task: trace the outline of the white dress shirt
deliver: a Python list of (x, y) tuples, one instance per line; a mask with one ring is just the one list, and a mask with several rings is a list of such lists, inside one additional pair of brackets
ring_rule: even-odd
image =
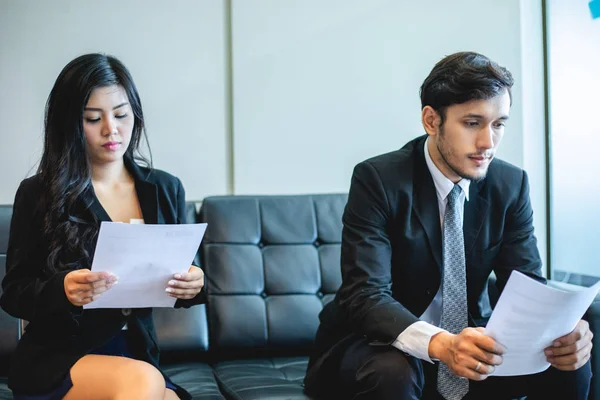
[[(442, 275), (440, 287), (433, 300), (423, 314), (418, 318), (421, 320), (414, 323), (398, 335), (397, 339), (391, 345), (410, 355), (431, 363), (433, 362), (429, 356), (428, 350), (431, 338), (436, 334), (445, 331), (439, 327), (441, 321), (442, 305), (443, 276)], [(427, 147), (429, 139), (425, 141), (424, 151), (427, 166), (433, 179), (436, 190), (439, 209), (440, 221), (443, 230), (443, 217), (445, 213), (448, 195), (454, 186), (454, 183), (446, 177), (443, 174), (436, 166), (431, 158)], [(459, 199), (460, 205), (460, 216), (462, 222), (464, 218), (464, 203), (468, 198), (470, 180), (463, 179), (457, 183), (462, 189)]]

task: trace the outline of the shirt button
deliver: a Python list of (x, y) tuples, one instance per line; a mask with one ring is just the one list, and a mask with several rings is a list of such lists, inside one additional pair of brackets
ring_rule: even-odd
[(127, 316), (131, 315), (132, 310), (129, 308), (125, 308), (121, 309), (121, 312), (123, 316)]

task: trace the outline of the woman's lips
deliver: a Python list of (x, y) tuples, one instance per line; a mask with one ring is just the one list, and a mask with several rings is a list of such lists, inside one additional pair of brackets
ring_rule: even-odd
[(103, 147), (110, 151), (114, 151), (118, 149), (120, 147), (121, 143), (119, 142), (109, 142), (105, 144), (104, 143)]

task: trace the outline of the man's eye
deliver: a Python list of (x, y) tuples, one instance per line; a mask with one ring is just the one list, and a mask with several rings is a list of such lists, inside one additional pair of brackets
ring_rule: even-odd
[(478, 122), (476, 121), (466, 121), (465, 124), (467, 127), (474, 127), (478, 126)]

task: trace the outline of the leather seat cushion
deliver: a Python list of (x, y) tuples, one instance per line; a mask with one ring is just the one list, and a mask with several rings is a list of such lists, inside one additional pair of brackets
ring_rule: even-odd
[(162, 369), (171, 379), (175, 383), (181, 386), (191, 394), (193, 399), (224, 400), (217, 383), (212, 369), (208, 364), (202, 363), (179, 363), (181, 364), (162, 365)]
[(308, 362), (308, 357), (283, 357), (279, 358), (268, 358), (226, 361), (217, 363), (214, 368), (217, 379), (226, 397), (241, 400), (256, 400), (277, 399), (300, 400), (311, 399), (303, 393), (303, 382)]

